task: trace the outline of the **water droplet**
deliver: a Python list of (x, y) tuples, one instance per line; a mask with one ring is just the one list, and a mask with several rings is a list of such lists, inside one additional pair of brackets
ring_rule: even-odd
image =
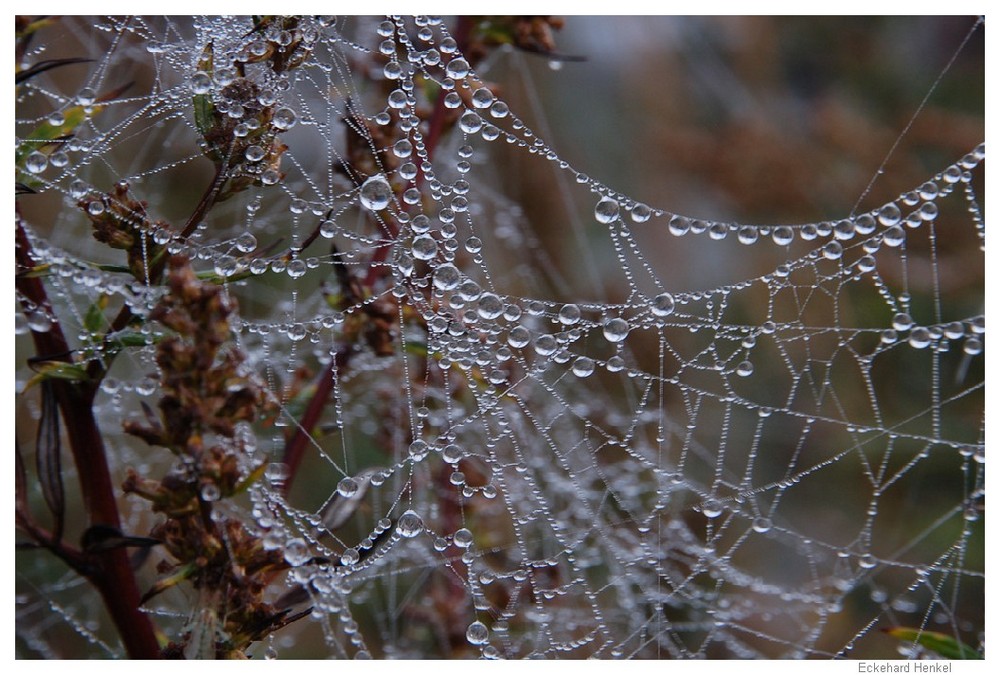
[(46, 155), (38, 151), (34, 151), (28, 155), (25, 161), (25, 168), (30, 172), (34, 174), (38, 174), (44, 171), (48, 165), (48, 159)]
[(355, 548), (348, 548), (342, 553), (340, 560), (343, 565), (349, 567), (355, 565), (360, 559), (359, 551)]
[(257, 245), (257, 239), (252, 233), (246, 232), (239, 236), (236, 241), (236, 248), (243, 253), (249, 253), (256, 249)]
[(299, 538), (294, 538), (286, 542), (284, 553), (285, 560), (292, 566), (298, 566), (303, 564), (310, 559), (310, 553), (305, 541)]
[(702, 512), (707, 518), (714, 519), (718, 517), (722, 514), (724, 509), (722, 503), (714, 499), (710, 499), (702, 504), (701, 508)]
[(459, 127), (464, 133), (471, 134), (477, 133), (482, 128), (483, 124), (482, 118), (476, 112), (468, 111), (461, 116), (459, 122)]
[(89, 214), (96, 216), (103, 214), (105, 210), (105, 204), (101, 201), (97, 200), (89, 203), (87, 209)]
[(424, 524), (420, 516), (412, 510), (406, 510), (400, 517), (397, 523), (397, 531), (402, 537), (411, 538), (418, 536), (424, 529)]
[(392, 196), (392, 190), (387, 180), (381, 175), (376, 175), (367, 179), (362, 186), (360, 192), (360, 199), (362, 206), (370, 210), (375, 211), (383, 210), (388, 206)]
[(605, 367), (608, 371), (614, 373), (622, 371), (625, 367), (625, 362), (620, 356), (614, 355), (607, 360)]
[(622, 318), (616, 317), (607, 320), (604, 324), (603, 329), (604, 336), (609, 342), (616, 343), (622, 342), (627, 336), (630, 329), (629, 324)]
[(747, 377), (753, 374), (754, 370), (753, 364), (749, 360), (745, 360), (737, 365), (736, 371), (737, 375), (743, 377)]
[(488, 643), (489, 639), (489, 631), (486, 625), (477, 620), (469, 625), (466, 634), (468, 642), (473, 645), (482, 645)]
[(433, 283), (435, 287), (441, 290), (451, 290), (457, 287), (461, 278), (461, 274), (457, 268), (451, 263), (445, 263), (437, 268), (434, 272), (433, 279)]
[(447, 64), (445, 73), (449, 77), (456, 80), (465, 78), (470, 73), (470, 67), (468, 62), (463, 58), (454, 58)]
[(214, 483), (206, 483), (201, 487), (200, 494), (203, 501), (210, 502), (217, 501), (221, 496), (221, 491), (218, 485)]
[(550, 356), (556, 352), (558, 348), (558, 344), (556, 340), (552, 335), (545, 334), (540, 336), (535, 340), (534, 347), (537, 354), (544, 357)]
[(563, 325), (574, 325), (580, 321), (581, 317), (581, 312), (579, 307), (575, 304), (570, 303), (563, 306), (560, 310), (558, 316), (559, 322)]
[(413, 148), (412, 143), (406, 139), (402, 139), (393, 144), (393, 152), (397, 157), (402, 158), (408, 157), (412, 154)]
[(651, 211), (650, 207), (642, 203), (638, 203), (633, 206), (630, 216), (632, 220), (637, 223), (642, 223), (648, 221), (651, 216)]
[(414, 238), (411, 248), (414, 258), (421, 260), (430, 260), (434, 259), (438, 251), (438, 246), (436, 241), (431, 235), (423, 234)]
[(924, 327), (919, 327), (912, 329), (909, 338), (909, 344), (916, 349), (923, 349), (929, 346), (932, 341), (930, 331)]
[(591, 358), (584, 356), (579, 356), (573, 364), (572, 369), (573, 374), (581, 378), (590, 376), (595, 371), (595, 363)]
[(906, 236), (904, 230), (898, 226), (893, 226), (886, 230), (883, 235), (883, 241), (887, 246), (895, 248), (901, 246), (905, 241)]
[(772, 239), (776, 245), (786, 246), (792, 243), (794, 239), (794, 230), (788, 226), (778, 226), (773, 229), (772, 234)]
[(914, 322), (911, 316), (907, 313), (902, 312), (894, 315), (892, 319), (892, 325), (895, 330), (900, 331), (907, 330), (913, 326)]
[(196, 95), (202, 95), (206, 94), (211, 90), (212, 84), (212, 79), (207, 73), (200, 71), (192, 75), (189, 82), (192, 93)]
[(599, 201), (595, 208), (595, 217), (597, 221), (603, 224), (609, 224), (617, 219), (619, 212), (619, 205), (617, 201), (605, 197)]
[(358, 491), (360, 486), (354, 478), (350, 477), (346, 477), (340, 481), (337, 486), (337, 492), (341, 497), (348, 498), (353, 497)]
[(841, 258), (843, 253), (843, 246), (837, 241), (831, 241), (822, 247), (822, 251), (823, 257), (830, 260), (837, 260)]
[(772, 521), (765, 517), (758, 517), (753, 520), (752, 527), (753, 530), (759, 533), (764, 533), (769, 531), (772, 527)]
[(472, 96), (472, 103), (475, 108), (482, 109), (488, 108), (494, 103), (495, 98), (492, 92), (487, 87), (482, 87), (475, 91)]
[(673, 313), (675, 309), (675, 302), (673, 296), (669, 293), (662, 293), (653, 298), (650, 308), (653, 314), (658, 317), (664, 317)]
[(289, 262), (287, 266), (286, 273), (293, 279), (302, 277), (307, 272), (307, 266), (304, 260), (296, 259)]
[(244, 155), (247, 160), (255, 163), (261, 161), (265, 156), (266, 152), (263, 147), (257, 145), (253, 145), (246, 148)]
[(291, 108), (285, 107), (280, 107), (275, 112), (272, 121), (273, 126), (280, 130), (286, 130), (292, 128), (297, 122), (297, 118), (295, 113)]
[(877, 560), (872, 554), (866, 554), (861, 556), (858, 562), (859, 566), (864, 569), (870, 569), (874, 568), (877, 564)]
[(408, 453), (411, 459), (415, 461), (421, 461), (426, 457), (429, 451), (429, 447), (427, 443), (421, 439), (417, 439), (411, 443), (408, 449)]
[(739, 242), (745, 245), (749, 245), (753, 244), (758, 240), (759, 234), (758, 229), (755, 227), (747, 225), (740, 228), (737, 235), (737, 238)]
[(963, 345), (963, 350), (966, 354), (973, 355), (977, 355), (981, 353), (983, 349), (982, 341), (978, 338), (969, 336), (965, 341)]
[(442, 459), (446, 462), (452, 464), (458, 463), (465, 455), (464, 451), (461, 446), (454, 444), (447, 444), (442, 450)]
[(94, 90), (88, 87), (80, 90), (77, 95), (76, 100), (79, 105), (86, 107), (91, 106), (96, 100), (97, 96)]
[(502, 314), (504, 306), (503, 301), (496, 295), (492, 293), (485, 293), (479, 298), (477, 310), (480, 317), (487, 320), (492, 320), (497, 318)]
[(510, 330), (507, 340), (508, 344), (512, 347), (518, 349), (522, 348), (528, 345), (530, 341), (530, 332), (522, 326), (517, 326)]
[(899, 207), (894, 203), (888, 203), (879, 210), (878, 217), (878, 221), (885, 226), (893, 226), (899, 223), (901, 219), (901, 213)]
[(675, 215), (669, 220), (668, 229), (671, 234), (675, 236), (682, 236), (687, 234), (690, 230), (691, 224), (689, 219), (683, 216)]
[(470, 530), (463, 527), (456, 531), (453, 536), (453, 541), (456, 546), (460, 548), (467, 548), (471, 546), (473, 542), (473, 536)]

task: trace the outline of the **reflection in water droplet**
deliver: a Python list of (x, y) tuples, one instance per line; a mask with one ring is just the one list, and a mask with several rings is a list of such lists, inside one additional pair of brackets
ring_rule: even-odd
[(360, 200), (362, 205), (366, 208), (373, 211), (383, 210), (388, 206), (392, 196), (392, 190), (387, 180), (382, 175), (376, 175), (367, 179), (360, 189)]

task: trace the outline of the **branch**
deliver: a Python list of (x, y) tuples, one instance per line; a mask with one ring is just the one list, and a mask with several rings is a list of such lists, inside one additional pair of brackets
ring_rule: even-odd
[[(52, 379), (52, 390), (61, 413), (78, 474), (89, 525), (99, 524), (120, 527), (120, 519), (102, 435), (92, 410), (96, 387), (93, 381), (81, 383)], [(140, 611), (138, 586), (125, 549), (113, 549), (93, 556), (94, 566), (86, 576), (101, 594), (131, 658), (159, 658), (160, 650), (153, 626), (148, 615)], [(51, 360), (70, 361), (68, 344), (58, 322), (54, 321), (47, 332), (31, 331), (37, 354)], [(24, 304), (42, 308), (53, 316), (51, 304), (41, 280), (26, 274), (17, 274), (14, 282)], [(30, 245), (20, 217), (16, 215), (16, 259), (19, 272), (31, 271), (35, 266)]]

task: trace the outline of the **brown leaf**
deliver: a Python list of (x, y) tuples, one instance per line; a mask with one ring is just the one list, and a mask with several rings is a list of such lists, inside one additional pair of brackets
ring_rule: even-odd
[(44, 499), (55, 517), (54, 536), (56, 540), (61, 539), (65, 507), (64, 489), (61, 471), (61, 444), (59, 414), (53, 382), (46, 380), (41, 383), (42, 391), (41, 414), (36, 441), (36, 467)]

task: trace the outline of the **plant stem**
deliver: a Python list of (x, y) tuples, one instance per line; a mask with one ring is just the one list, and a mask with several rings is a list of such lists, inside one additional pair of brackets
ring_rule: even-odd
[[(77, 383), (53, 378), (52, 384), (78, 474), (89, 525), (100, 524), (120, 528), (120, 519), (102, 435), (92, 410), (96, 389), (94, 382)], [(140, 610), (138, 586), (125, 549), (118, 548), (88, 555), (93, 564), (88, 568), (87, 577), (100, 592), (130, 658), (159, 658), (160, 650), (154, 628), (147, 614)], [(24, 302), (42, 308), (52, 316), (51, 306), (41, 280), (24, 274), (35, 267), (28, 238), (18, 216), (16, 231), (16, 256), (19, 272), (16, 277), (16, 287)], [(31, 331), (38, 356), (48, 360), (70, 361), (70, 349), (59, 324), (54, 320), (52, 326), (45, 332)]]

